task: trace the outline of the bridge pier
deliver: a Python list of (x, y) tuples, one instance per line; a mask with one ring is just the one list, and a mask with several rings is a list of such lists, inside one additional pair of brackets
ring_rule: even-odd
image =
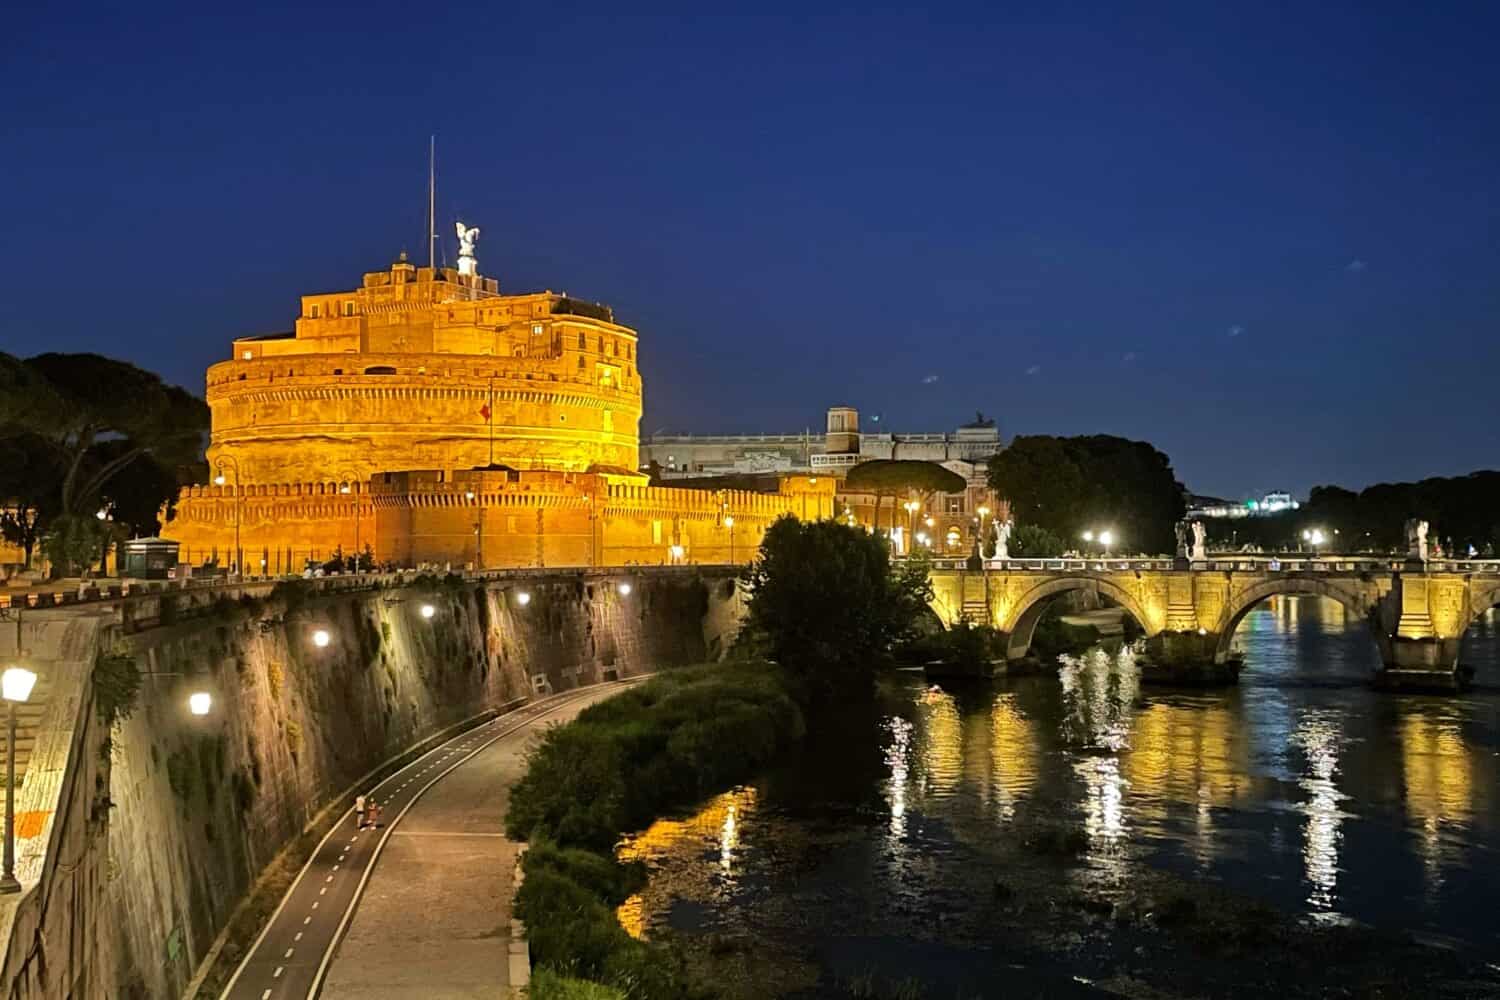
[(1146, 638), (1144, 654), (1136, 657), (1142, 683), (1188, 686), (1218, 686), (1236, 684), (1243, 660), (1236, 655), (1219, 655), (1219, 636), (1205, 631), (1174, 631), (1164, 630)]
[(1465, 671), (1459, 663), (1460, 638), (1415, 637), (1396, 635), (1382, 646), (1383, 666), (1373, 681), (1376, 687), (1385, 690), (1402, 691), (1453, 692), (1461, 690), (1467, 685), (1469, 671)]

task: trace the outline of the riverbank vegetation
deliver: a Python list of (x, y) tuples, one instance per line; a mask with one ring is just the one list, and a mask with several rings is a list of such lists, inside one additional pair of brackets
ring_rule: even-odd
[[(621, 835), (749, 778), (805, 734), (800, 699), (804, 687), (785, 670), (760, 661), (726, 665), (675, 669), (583, 711), (573, 723), (549, 730), (530, 753), (527, 772), (513, 789), (506, 822), (509, 836), (531, 842), (524, 861), (525, 879), (516, 897), (516, 913), (526, 922), (533, 962), (548, 973), (607, 986), (634, 1000), (678, 1000), (698, 995), (666, 948), (632, 938), (620, 925), (614, 909), (643, 883), (644, 872), (616, 861), (612, 849)], [(589, 992), (555, 992), (556, 997), (589, 997)]]
[(832, 521), (804, 522), (786, 516), (770, 526), (749, 577), (751, 591), (746, 624), (747, 635), (804, 685), (815, 707), (871, 693), (876, 667), (889, 661), (894, 648), (917, 635), (932, 595), (926, 562), (916, 559), (893, 567), (887, 542), (870, 533)]

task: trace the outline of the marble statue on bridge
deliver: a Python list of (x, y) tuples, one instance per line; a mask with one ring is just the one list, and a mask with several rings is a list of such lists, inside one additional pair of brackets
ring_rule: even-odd
[(998, 561), (1006, 560), (1010, 558), (1008, 551), (1008, 542), (1012, 529), (1012, 522), (1007, 520), (996, 524), (995, 531), (994, 554), (993, 558)]
[(1208, 557), (1206, 543), (1206, 530), (1204, 524), (1200, 521), (1194, 521), (1191, 525), (1193, 541), (1191, 560), (1195, 562), (1206, 561)]
[(1429, 523), (1424, 520), (1413, 518), (1406, 521), (1406, 531), (1408, 546), (1408, 558), (1425, 562), (1428, 558), (1428, 545), (1427, 538), (1429, 530)]

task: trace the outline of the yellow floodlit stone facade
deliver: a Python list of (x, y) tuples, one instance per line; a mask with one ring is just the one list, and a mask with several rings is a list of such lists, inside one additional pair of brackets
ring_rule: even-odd
[(492, 430), (495, 462), (516, 467), (584, 472), (598, 465), (633, 473), (637, 469), (642, 396), (635, 331), (614, 322), (610, 309), (550, 292), (501, 296), (495, 280), (397, 262), (389, 270), (365, 274), (362, 287), (348, 292), (303, 296), (293, 336), (236, 339), (232, 359), (209, 368), (206, 397), (212, 413), (211, 467), (233, 458), (245, 483), (313, 482), (331, 478), (365, 480), (376, 471), (469, 468), (489, 463)]
[(642, 391), (636, 331), (615, 321), (610, 308), (552, 292), (502, 295), (495, 279), (412, 265), (402, 257), (389, 270), (368, 273), (356, 290), (303, 296), (293, 334), (235, 339), (232, 359), (212, 365), (206, 379), (212, 426), (207, 456), (214, 482), (184, 489), (164, 534), (183, 543), (183, 562), (233, 564), (238, 543), (245, 572), (286, 572), (310, 560), (372, 548), (377, 559), (411, 565), (432, 562), (493, 567), (722, 562), (749, 556), (769, 522), (784, 513), (816, 518), (833, 514), (832, 482), (786, 476), (767, 493), (650, 488), (638, 470)]

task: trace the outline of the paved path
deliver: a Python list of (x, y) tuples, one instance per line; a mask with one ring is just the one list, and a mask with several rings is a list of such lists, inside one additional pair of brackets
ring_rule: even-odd
[(537, 728), (571, 718), (586, 705), (618, 693), (623, 685), (611, 683), (540, 700), (468, 731), (439, 746), (379, 784), (372, 792), (383, 808), (379, 830), (356, 831), (352, 812), (346, 813), (318, 847), (222, 995), (223, 1000), (302, 1000), (314, 997), (408, 998), (495, 997), (504, 995), (511, 875), (516, 849), (500, 834), (509, 785), (520, 775), (521, 754)]

